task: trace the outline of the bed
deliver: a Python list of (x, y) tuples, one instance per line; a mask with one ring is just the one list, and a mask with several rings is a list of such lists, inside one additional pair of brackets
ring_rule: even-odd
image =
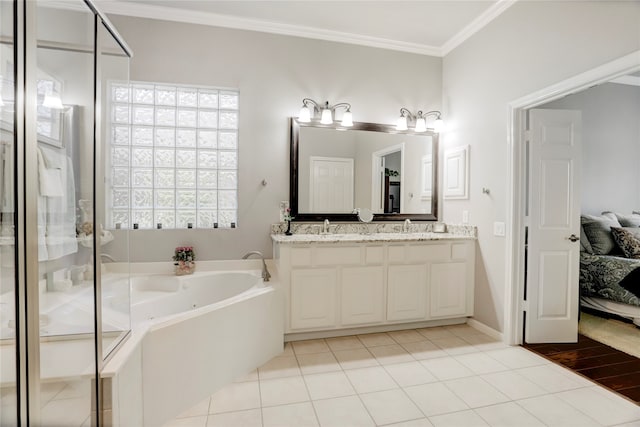
[(640, 259), (631, 259), (613, 255), (596, 255), (581, 251), (580, 258), (580, 289), (582, 306), (617, 315), (632, 320), (634, 324), (640, 327), (640, 297), (619, 285), (621, 281), (631, 274), (636, 274), (635, 269), (640, 268)]

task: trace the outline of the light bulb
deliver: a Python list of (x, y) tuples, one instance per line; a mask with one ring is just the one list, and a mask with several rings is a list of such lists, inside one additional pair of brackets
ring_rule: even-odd
[(300, 110), (298, 118), (299, 121), (305, 123), (309, 123), (311, 119), (311, 113), (309, 108), (305, 105), (300, 109)]
[(443, 120), (438, 118), (434, 123), (434, 132), (437, 133), (441, 132), (443, 128)]
[(48, 108), (52, 109), (56, 109), (60, 110), (65, 108), (64, 107), (60, 98), (60, 97), (53, 95), (45, 95), (42, 106)]
[(426, 127), (426, 122), (425, 118), (421, 117), (419, 118), (417, 118), (416, 121), (415, 132), (426, 132), (427, 128)]
[(407, 124), (407, 118), (404, 116), (402, 116), (398, 118), (396, 126), (396, 130), (400, 131), (404, 131), (408, 129)]
[(326, 108), (322, 110), (322, 114), (320, 123), (323, 124), (328, 125), (333, 123), (333, 120), (331, 110), (327, 108)]
[(345, 127), (349, 127), (353, 126), (352, 114), (351, 112), (347, 110), (343, 115), (341, 125)]

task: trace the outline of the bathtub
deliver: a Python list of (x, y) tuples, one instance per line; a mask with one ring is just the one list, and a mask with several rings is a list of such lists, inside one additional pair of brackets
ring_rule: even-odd
[[(151, 274), (131, 276), (131, 304), (132, 336), (106, 365), (102, 375), (111, 391), (112, 408), (107, 408), (106, 420), (115, 426), (157, 426), (162, 425), (230, 383), (266, 362), (283, 351), (284, 321), (284, 302), (280, 291), (262, 281), (259, 269), (200, 271), (188, 276), (177, 277), (167, 274)], [(255, 260), (246, 260), (246, 267), (256, 267)], [(113, 304), (123, 303), (114, 297)], [(237, 267), (240, 262), (235, 260), (232, 266)]]

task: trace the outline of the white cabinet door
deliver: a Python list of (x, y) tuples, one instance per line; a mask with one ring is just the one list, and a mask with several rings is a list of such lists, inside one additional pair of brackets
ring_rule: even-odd
[(434, 263), (431, 265), (430, 278), (430, 313), (432, 318), (439, 317), (464, 316), (466, 313), (467, 264), (463, 262), (452, 262), (450, 263)]
[(343, 268), (341, 278), (341, 325), (353, 325), (384, 322), (384, 284), (383, 277), (384, 271), (382, 266), (372, 266), (368, 267), (361, 267)]
[(427, 318), (427, 279), (426, 265), (397, 265), (388, 267), (388, 288), (387, 311), (387, 320), (418, 320)]
[(291, 273), (291, 329), (324, 328), (336, 327), (336, 301), (337, 279), (335, 269), (328, 268), (324, 269), (294, 270)]

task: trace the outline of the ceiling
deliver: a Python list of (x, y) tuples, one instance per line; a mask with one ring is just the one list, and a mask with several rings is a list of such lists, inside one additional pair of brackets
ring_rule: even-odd
[(109, 13), (169, 20), (259, 31), (349, 43), (438, 56), (443, 56), (509, 7), (516, 0), (425, 0), (367, 1), (363, 0), (347, 1), (324, 0), (271, 1), (165, 0), (95, 0), (102, 11)]

